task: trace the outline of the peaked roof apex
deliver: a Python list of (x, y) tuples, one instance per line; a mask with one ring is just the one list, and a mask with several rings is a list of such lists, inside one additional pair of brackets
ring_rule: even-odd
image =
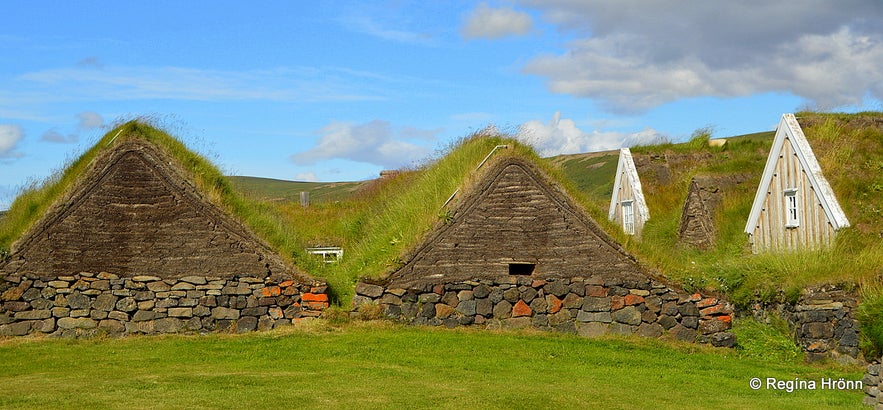
[[(613, 190), (614, 196), (622, 186), (621, 176), (624, 171), (633, 189), (635, 197), (634, 199), (636, 207), (637, 213), (643, 217), (643, 220), (649, 220), (650, 216), (649, 209), (646, 203), (641, 184), (634, 161), (629, 148), (621, 148), (616, 173)], [(608, 214), (609, 219), (614, 219), (616, 210), (616, 203), (611, 201)]]
[(751, 234), (759, 219), (767, 188), (771, 182), (777, 162), (786, 138), (790, 140), (801, 165), (806, 172), (807, 177), (816, 191), (819, 200), (828, 219), (836, 230), (851, 225), (839, 204), (832, 188), (823, 175), (821, 168), (794, 114), (790, 113), (784, 113), (777, 128), (775, 136), (754, 201), (749, 218), (744, 231)]

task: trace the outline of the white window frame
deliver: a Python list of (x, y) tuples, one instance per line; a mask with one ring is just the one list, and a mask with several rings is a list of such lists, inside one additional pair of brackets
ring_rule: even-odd
[(633, 235), (635, 234), (635, 225), (634, 204), (634, 200), (626, 200), (621, 202), (622, 211), (622, 215), (623, 229), (626, 234)]
[(785, 228), (794, 228), (799, 227), (799, 205), (797, 193), (799, 189), (795, 188), (784, 189), (785, 209), (786, 213)]

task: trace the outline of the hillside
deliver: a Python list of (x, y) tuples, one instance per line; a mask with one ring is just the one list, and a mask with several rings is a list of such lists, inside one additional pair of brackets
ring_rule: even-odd
[(310, 203), (338, 201), (347, 198), (366, 185), (366, 181), (356, 182), (311, 182), (293, 181), (247, 176), (228, 176), (227, 178), (237, 190), (246, 196), (276, 202), (290, 201), (299, 202), (300, 192), (310, 192)]
[[(837, 114), (805, 113), (797, 114), (803, 130), (853, 227), (839, 232), (835, 246), (829, 250), (782, 255), (750, 255), (747, 236), (743, 231), (774, 134), (770, 132), (731, 137), (723, 147), (708, 146), (709, 133), (700, 130), (686, 143), (636, 147), (632, 149), (651, 215), (640, 242), (615, 232), (629, 250), (664, 275), (686, 286), (729, 293), (737, 302), (745, 303), (758, 297), (765, 299), (793, 297), (799, 289), (807, 285), (828, 282), (861, 284), (883, 273), (883, 248), (879, 239), (883, 233), (883, 146), (883, 113)], [(695, 249), (678, 242), (678, 226), (690, 182), (693, 177), (719, 188), (720, 205), (715, 212), (716, 236), (714, 246), (706, 250)], [(604, 209), (609, 205), (618, 152), (555, 157), (551, 159), (597, 207)]]

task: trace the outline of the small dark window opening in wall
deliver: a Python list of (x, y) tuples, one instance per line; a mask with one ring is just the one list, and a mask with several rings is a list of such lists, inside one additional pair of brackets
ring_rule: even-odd
[(534, 271), (536, 265), (531, 263), (509, 263), (509, 275), (531, 275)]

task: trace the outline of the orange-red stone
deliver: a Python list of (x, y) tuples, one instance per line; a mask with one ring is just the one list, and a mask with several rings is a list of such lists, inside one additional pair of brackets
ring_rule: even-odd
[(301, 297), (303, 301), (308, 302), (328, 302), (329, 299), (327, 294), (304, 293)]
[(513, 306), (512, 313), (512, 318), (517, 317), (532, 316), (532, 309), (524, 301), (519, 299), (517, 303)]
[(630, 306), (637, 305), (644, 302), (644, 298), (642, 296), (629, 294), (625, 296), (623, 301), (626, 306)]

